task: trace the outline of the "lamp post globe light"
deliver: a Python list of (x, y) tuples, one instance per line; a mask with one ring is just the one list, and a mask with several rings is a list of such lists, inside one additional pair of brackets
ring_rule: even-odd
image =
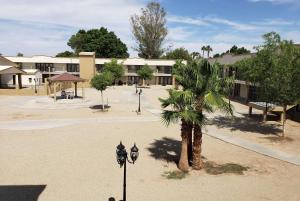
[(124, 169), (123, 186), (123, 201), (126, 201), (126, 162), (128, 162), (132, 164), (134, 164), (137, 159), (139, 155), (139, 150), (134, 142), (134, 146), (130, 149), (130, 154), (131, 162), (128, 158), (128, 155), (124, 145), (123, 145), (121, 141), (120, 143), (116, 148), (116, 153), (117, 161), (120, 166), (121, 169), (124, 164)]

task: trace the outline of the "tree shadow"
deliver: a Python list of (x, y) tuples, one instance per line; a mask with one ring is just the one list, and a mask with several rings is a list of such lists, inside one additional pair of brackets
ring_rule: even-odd
[[(90, 109), (94, 109), (97, 110), (102, 109), (102, 104), (98, 105), (94, 105), (89, 107)], [(104, 105), (104, 109), (109, 109), (111, 106), (108, 105)]]
[(245, 116), (243, 117), (228, 117), (220, 116), (216, 117), (211, 120), (210, 119), (209, 125), (215, 125), (219, 128), (228, 128), (232, 131), (238, 130), (246, 132), (250, 132), (257, 133), (265, 135), (277, 135), (282, 132), (281, 126), (280, 125), (270, 124), (266, 124), (261, 121), (259, 121), (257, 116), (251, 117), (249, 117), (243, 114)]
[(150, 156), (158, 160), (162, 160), (168, 162), (173, 162), (178, 163), (179, 159), (181, 146), (181, 142), (177, 140), (171, 138), (165, 137), (161, 138), (163, 139), (156, 140), (150, 144), (151, 145), (147, 148), (150, 153)]
[(3, 201), (37, 201), (40, 195), (46, 187), (46, 185), (9, 185), (5, 186), (0, 186), (0, 200)]

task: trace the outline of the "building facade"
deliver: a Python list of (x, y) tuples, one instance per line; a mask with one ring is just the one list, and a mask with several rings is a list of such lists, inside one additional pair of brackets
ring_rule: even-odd
[[(81, 52), (78, 57), (74, 58), (54, 57), (44, 56), (22, 57), (12, 57), (8, 56), (5, 58), (17, 64), (23, 71), (30, 69), (36, 69), (40, 71), (42, 75), (42, 82), (44, 83), (47, 78), (55, 75), (60, 74), (67, 72), (71, 74), (79, 76), (82, 78), (89, 80), (98, 72), (101, 72), (105, 63), (111, 62), (111, 59), (101, 58), (95, 58), (95, 52)], [(124, 66), (125, 74), (118, 82), (124, 84), (132, 84), (136, 82), (141, 83), (142, 81), (137, 74), (137, 70), (146, 64), (153, 69), (154, 74), (152, 80), (146, 81), (146, 84), (155, 85), (172, 85), (173, 81), (171, 73), (172, 67), (175, 63), (175, 60), (148, 60), (140, 58), (129, 58), (125, 59), (118, 59), (117, 61)]]

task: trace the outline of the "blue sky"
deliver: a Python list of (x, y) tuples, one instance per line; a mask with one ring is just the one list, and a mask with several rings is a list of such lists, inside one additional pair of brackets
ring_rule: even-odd
[[(184, 47), (191, 51), (199, 51), (203, 45), (211, 45), (214, 53), (220, 53), (227, 50), (233, 45), (244, 46), (252, 51), (253, 46), (258, 45), (262, 42), (261, 35), (268, 32), (275, 31), (281, 34), (282, 38), (291, 40), (300, 44), (300, 0), (184, 0), (159, 0), (167, 12), (167, 24), (169, 32), (164, 46), (173, 49), (179, 47)], [(116, 33), (127, 45), (131, 56), (134, 57), (138, 54), (132, 49), (135, 45), (130, 29), (129, 17), (135, 13), (139, 13), (141, 7), (145, 6), (148, 1), (142, 0), (56, 0), (49, 1), (35, 0), (19, 0), (0, 0), (0, 52), (4, 55), (16, 55), (19, 51), (29, 56), (34, 55), (54, 55), (59, 52), (70, 49), (67, 45), (68, 38), (80, 28), (89, 29), (103, 26)]]

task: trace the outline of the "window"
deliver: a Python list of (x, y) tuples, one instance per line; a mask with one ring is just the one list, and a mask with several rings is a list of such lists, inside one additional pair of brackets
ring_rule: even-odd
[(79, 64), (67, 64), (67, 72), (79, 72)]
[(40, 70), (42, 72), (49, 72), (50, 69), (50, 72), (53, 72), (54, 67), (53, 63), (37, 63), (35, 64), (36, 68), (36, 69)]
[(31, 82), (32, 84), (32, 78), (28, 78), (30, 84)]

